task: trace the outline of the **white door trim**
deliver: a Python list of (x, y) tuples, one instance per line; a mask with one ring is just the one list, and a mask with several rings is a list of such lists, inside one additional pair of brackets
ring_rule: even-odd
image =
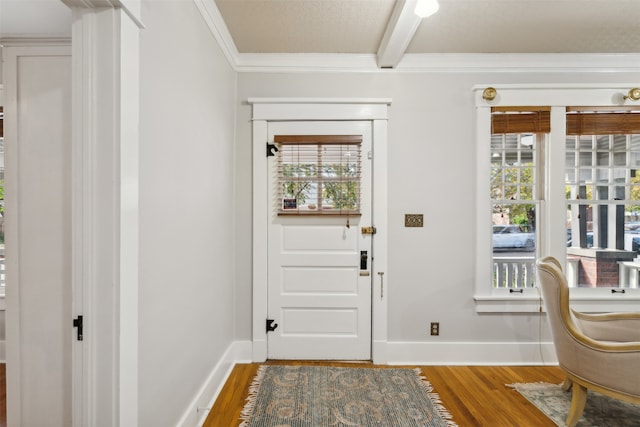
[[(269, 212), (266, 147), (268, 126), (268, 121), (325, 120), (338, 120), (371, 121), (373, 126), (373, 193), (372, 220), (377, 232), (374, 238), (372, 251), (376, 259), (373, 265), (374, 281), (372, 303), (372, 358), (374, 363), (383, 364), (387, 362), (386, 350), (387, 338), (387, 289), (390, 278), (387, 273), (387, 133), (388, 108), (392, 99), (370, 99), (276, 98), (249, 98), (248, 102), (253, 106), (253, 301), (253, 362), (264, 362), (267, 357), (267, 336), (265, 324), (267, 316), (267, 291), (268, 263), (267, 236)], [(385, 273), (383, 277), (377, 273)]]

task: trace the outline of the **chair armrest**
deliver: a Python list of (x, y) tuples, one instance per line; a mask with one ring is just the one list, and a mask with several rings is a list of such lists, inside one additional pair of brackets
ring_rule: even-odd
[(572, 309), (572, 311), (583, 334), (595, 340), (630, 343), (633, 342), (640, 342), (640, 312), (616, 313), (588, 314), (579, 312)]

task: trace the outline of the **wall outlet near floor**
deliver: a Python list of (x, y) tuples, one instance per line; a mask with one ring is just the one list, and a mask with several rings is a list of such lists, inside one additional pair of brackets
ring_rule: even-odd
[(430, 325), (430, 335), (434, 336), (438, 336), (439, 334), (439, 322), (431, 322)]

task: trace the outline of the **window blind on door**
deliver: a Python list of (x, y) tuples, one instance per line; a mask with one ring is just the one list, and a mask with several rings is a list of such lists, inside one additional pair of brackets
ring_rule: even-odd
[(277, 203), (279, 215), (359, 215), (361, 203), (361, 157), (362, 135), (276, 135), (273, 140), (278, 150), (277, 173)]

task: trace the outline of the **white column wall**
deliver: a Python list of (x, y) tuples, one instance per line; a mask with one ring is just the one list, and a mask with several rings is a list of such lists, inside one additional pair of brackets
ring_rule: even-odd
[(104, 6), (93, 8), (83, 1), (66, 0), (73, 12), (72, 32), (73, 130), (73, 205), (73, 299), (74, 315), (83, 314), (85, 322), (84, 341), (74, 347), (74, 425), (136, 425), (138, 418), (138, 191), (138, 50), (139, 26), (121, 8)]
[[(140, 207), (139, 426), (191, 425), (207, 411), (196, 408), (208, 406), (211, 395), (205, 391), (208, 379), (215, 368), (224, 373), (228, 367), (219, 365), (234, 340), (234, 214), (234, 111), (236, 76), (192, 1), (150, 1), (142, 2), (142, 16), (145, 27), (140, 36)], [(246, 269), (250, 264), (250, 257), (239, 261)], [(250, 164), (243, 172), (250, 175)]]

